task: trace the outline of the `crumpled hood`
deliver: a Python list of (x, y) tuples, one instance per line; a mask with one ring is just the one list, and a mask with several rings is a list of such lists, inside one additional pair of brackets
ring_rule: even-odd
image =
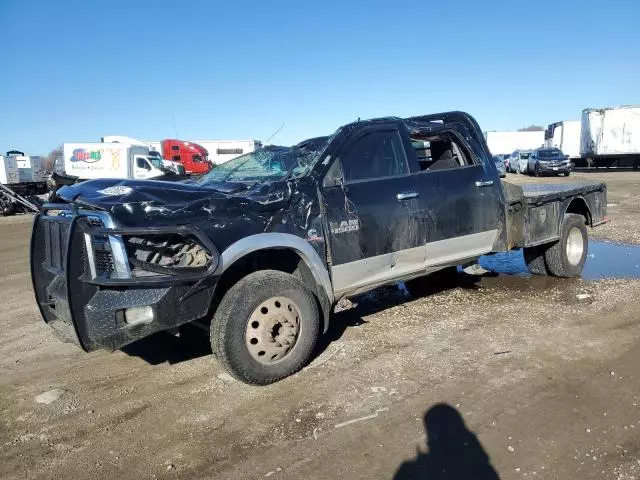
[(249, 212), (260, 213), (282, 208), (290, 197), (290, 189), (286, 183), (280, 182), (262, 185), (226, 184), (213, 188), (192, 182), (173, 182), (150, 180), (134, 180), (98, 179), (62, 187), (57, 191), (57, 196), (68, 202), (83, 207), (93, 208), (109, 212), (121, 225), (162, 224), (182, 224), (217, 215), (227, 216), (235, 214), (241, 215)]

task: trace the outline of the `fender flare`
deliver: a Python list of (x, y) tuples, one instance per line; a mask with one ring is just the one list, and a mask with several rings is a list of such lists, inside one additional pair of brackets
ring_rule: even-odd
[(252, 235), (241, 239), (232, 244), (220, 254), (219, 265), (216, 273), (221, 274), (236, 261), (248, 254), (257, 251), (267, 249), (289, 249), (295, 251), (305, 263), (314, 277), (318, 289), (323, 290), (330, 303), (334, 303), (334, 295), (329, 273), (321, 258), (312, 246), (305, 240), (293, 234), (270, 232)]

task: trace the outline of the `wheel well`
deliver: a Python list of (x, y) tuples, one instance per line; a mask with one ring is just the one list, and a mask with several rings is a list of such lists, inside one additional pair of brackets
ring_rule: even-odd
[(592, 225), (591, 213), (584, 199), (582, 198), (577, 198), (571, 201), (568, 206), (565, 213), (577, 214), (582, 215), (585, 219), (585, 223), (590, 226)]
[(314, 276), (307, 264), (295, 250), (284, 248), (268, 248), (252, 252), (240, 258), (226, 268), (216, 285), (214, 299), (214, 309), (229, 289), (245, 276), (256, 271), (265, 270), (277, 270), (294, 275), (314, 294), (324, 318), (324, 332), (328, 328), (331, 305), (324, 290), (318, 286)]

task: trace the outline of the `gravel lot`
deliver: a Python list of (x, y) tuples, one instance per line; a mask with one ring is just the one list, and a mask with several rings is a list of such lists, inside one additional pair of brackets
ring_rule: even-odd
[[(215, 362), (204, 336), (194, 329), (180, 339), (161, 333), (117, 352), (84, 354), (75, 347), (59, 342), (39, 318), (30, 285), (28, 266), (29, 217), (0, 218), (0, 330), (0, 479), (101, 478), (135, 479), (254, 478), (294, 479), (363, 478), (439, 478), (444, 469), (448, 478), (640, 479), (640, 300), (640, 279), (611, 277), (595, 281), (509, 276), (461, 278), (456, 285), (436, 288), (431, 295), (413, 300), (392, 287), (356, 299), (357, 307), (338, 314), (314, 361), (301, 373), (269, 387), (249, 387), (230, 378)], [(640, 173), (579, 173), (574, 177), (608, 182), (610, 223), (593, 232), (597, 239), (640, 244)], [(561, 178), (532, 179), (510, 174), (508, 179), (518, 182), (566, 182)], [(629, 262), (640, 261), (638, 249), (628, 247)]]

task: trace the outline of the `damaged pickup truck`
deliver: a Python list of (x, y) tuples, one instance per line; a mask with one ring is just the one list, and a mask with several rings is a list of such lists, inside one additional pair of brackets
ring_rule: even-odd
[(455, 266), (473, 264), (481, 255), (521, 248), (532, 274), (572, 277), (581, 275), (588, 248), (587, 228), (606, 222), (606, 186), (601, 183), (574, 183), (520, 186), (501, 181), (478, 124), (465, 112), (451, 112), (403, 119), (393, 117), (354, 122), (338, 129), (332, 136), (307, 140), (293, 147), (267, 147), (222, 164), (197, 181), (173, 183), (149, 180), (93, 180), (59, 189), (57, 203), (46, 205), (34, 221), (30, 252), (33, 287), (44, 320), (64, 339), (88, 351), (118, 348), (156, 332), (204, 319), (209, 321), (212, 351), (233, 376), (249, 384), (269, 384), (294, 373), (308, 363), (319, 335), (328, 328), (333, 308), (340, 299), (402, 280), (410, 287), (430, 281), (429, 274)]

